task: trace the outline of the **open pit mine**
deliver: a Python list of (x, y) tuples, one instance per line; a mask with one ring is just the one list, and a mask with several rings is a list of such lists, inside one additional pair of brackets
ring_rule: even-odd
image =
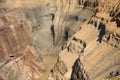
[(0, 80), (120, 80), (120, 0), (0, 0)]

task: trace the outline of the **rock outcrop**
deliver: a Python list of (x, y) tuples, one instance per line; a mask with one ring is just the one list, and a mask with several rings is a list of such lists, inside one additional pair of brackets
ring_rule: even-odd
[(13, 11), (6, 13), (1, 13), (0, 20), (1, 24), (0, 25), (0, 74), (1, 80), (29, 80), (35, 77), (39, 77), (42, 73), (44, 70), (44, 66), (40, 63), (41, 61), (39, 59), (39, 55), (35, 49), (31, 44), (32, 43), (32, 39), (30, 35), (30, 28), (28, 24), (24, 21), (23, 20), (24, 14), (19, 10), (13, 10)]
[(69, 52), (74, 53), (79, 53), (77, 54), (83, 53), (86, 46), (86, 43), (82, 40), (78, 39), (74, 37), (72, 41), (71, 39), (71, 41), (67, 48)]
[[(71, 76), (71, 79), (69, 80), (80, 80), (78, 79), (85, 80), (90, 80), (87, 75), (85, 71), (84, 72), (84, 68), (82, 64), (81, 63), (80, 59), (78, 58), (75, 62), (72, 68), (73, 68)], [(78, 68), (78, 66), (79, 66), (79, 67)]]
[(59, 58), (56, 64), (55, 63), (54, 69), (51, 70), (51, 76), (50, 74), (49, 78), (53, 77), (54, 79), (55, 80), (64, 80), (64, 76), (67, 71), (67, 68), (64, 62), (63, 61), (59, 61)]
[[(89, 3), (89, 1), (82, 4), (85, 7), (80, 11), (87, 10), (93, 11), (92, 17), (81, 23), (80, 25), (79, 25), (81, 29), (77, 32), (70, 38), (69, 38), (67, 43), (68, 47), (65, 47), (64, 50), (59, 53), (59, 59), (64, 62), (67, 66), (67, 71), (64, 75), (64, 79), (63, 80), (105, 80), (118, 80), (120, 79), (119, 70), (120, 62), (119, 64), (120, 59), (119, 58), (120, 49), (119, 45), (120, 45), (119, 39), (120, 41), (119, 35), (120, 37), (119, 20), (119, 6), (120, 4), (118, 0), (117, 0), (113, 2), (108, 0), (104, 1), (102, 1), (98, 0), (98, 3), (93, 3), (95, 2), (91, 0)], [(96, 4), (96, 6), (91, 6), (88, 4)], [(80, 14), (81, 16), (84, 14)], [(72, 57), (70, 56), (71, 54), (72, 56)], [(58, 79), (61, 80), (63, 79)], [(54, 77), (53, 75), (52, 77)], [(78, 54), (75, 54), (76, 53)]]
[(54, 65), (53, 70), (52, 68), (48, 77), (48, 80), (115, 80), (120, 79), (120, 1), (116, 0), (112, 1), (113, 0), (33, 0), (1, 0), (0, 3), (0, 80), (31, 80), (39, 77), (43, 74), (44, 75), (45, 70), (47, 66), (44, 67), (44, 58), (48, 55), (54, 55), (58, 56), (57, 62)]

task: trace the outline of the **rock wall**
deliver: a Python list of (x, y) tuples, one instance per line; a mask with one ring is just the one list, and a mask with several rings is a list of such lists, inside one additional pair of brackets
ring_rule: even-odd
[[(119, 71), (120, 71), (119, 67), (120, 65), (119, 61), (120, 61), (119, 57), (120, 49), (119, 44), (120, 46), (119, 39), (120, 34), (119, 23), (119, 6), (120, 4), (118, 0), (117, 0), (113, 2), (108, 0), (104, 1), (98, 1), (98, 3), (93, 3), (95, 2), (91, 0), (90, 2), (86, 3), (88, 5), (81, 11), (86, 10), (92, 10), (93, 12), (92, 16), (81, 24), (78, 26), (80, 26), (80, 30), (73, 35), (73, 36), (69, 38), (67, 42), (67, 46), (64, 49), (64, 50), (59, 53), (59, 59), (65, 63), (67, 67), (67, 71), (64, 75), (64, 79), (63, 80), (105, 80), (115, 80), (120, 79), (120, 75)], [(88, 4), (96, 4), (96, 6), (91, 6)], [(81, 16), (84, 14), (80, 14)], [(61, 80), (63, 79), (59, 79), (57, 80)], [(113, 14), (113, 16), (110, 15)], [(53, 77), (55, 76), (50, 76)], [(52, 79), (55, 80), (57, 79)], [(52, 80), (51, 78), (50, 80)]]
[(0, 80), (30, 80), (35, 77), (39, 77), (42, 73), (44, 70), (44, 66), (40, 63), (41, 61), (39, 59), (39, 54), (37, 54), (37, 52), (31, 44), (32, 44), (32, 39), (30, 35), (30, 26), (26, 23), (28, 22), (23, 21), (24, 17), (24, 13), (19, 10), (12, 10), (14, 11), (10, 11), (7, 13), (1, 13), (0, 20), (1, 24), (0, 25), (0, 75), (1, 79)]
[(33, 0), (35, 1), (29, 0), (26, 1), (22, 0), (4, 0), (0, 2), (1, 6), (0, 7), (0, 79), (5, 80), (28, 80), (34, 78), (36, 78), (40, 76), (44, 70), (44, 66), (39, 63), (43, 61), (43, 56), (50, 54), (56, 54), (59, 56), (57, 62), (51, 71), (49, 76), (49, 80), (104, 80), (119, 79), (120, 71), (120, 55), (119, 57), (120, 49), (119, 51), (120, 45), (120, 1), (116, 0), (112, 1), (113, 0)]

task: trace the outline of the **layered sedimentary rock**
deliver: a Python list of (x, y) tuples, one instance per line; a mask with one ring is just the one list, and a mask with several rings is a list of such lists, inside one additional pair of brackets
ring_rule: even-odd
[(44, 56), (53, 54), (58, 55), (57, 61), (50, 73), (49, 77), (48, 75), (48, 80), (115, 80), (120, 79), (120, 40), (120, 1), (116, 0), (112, 1), (113, 0), (33, 0), (1, 0), (0, 13), (0, 56), (0, 80), (30, 80), (33, 78), (38, 78), (43, 74), (44, 76), (45, 69), (42, 63), (44, 63)]
[[(120, 4), (118, 0), (114, 1), (116, 2), (109, 1), (105, 0), (107, 1), (99, 1), (95, 7), (93, 6), (89, 6), (89, 4), (95, 4), (92, 2), (88, 2), (87, 6), (82, 10), (89, 10), (87, 9), (92, 8), (93, 12), (92, 16), (86, 21), (81, 24), (80, 25), (81, 29), (76, 33), (69, 39), (68, 40), (67, 45), (68, 45), (64, 50), (60, 52), (59, 57), (58, 59), (66, 64), (67, 68), (67, 69), (66, 73), (61, 76), (65, 78), (62, 80), (102, 80), (118, 80), (120, 79), (119, 74), (120, 76), (120, 67), (119, 69), (120, 63), (119, 55), (120, 51), (120, 41), (119, 43), (120, 38), (119, 20), (119, 6)], [(50, 77), (55, 77), (50, 75), (50, 76), (49, 79), (52, 80)], [(54, 80), (56, 80), (58, 80), (57, 79), (53, 79)], [(58, 79), (59, 80), (61, 80), (63, 79)], [(80, 14), (81, 16), (83, 15), (81, 14)], [(84, 4), (83, 6), (85, 6)], [(82, 53), (81, 51), (82, 49)], [(52, 73), (54, 73), (53, 71)], [(54, 68), (53, 69), (54, 71)]]
[(0, 20), (1, 24), (0, 25), (0, 74), (1, 80), (28, 80), (33, 78), (36, 77), (40, 76), (44, 69), (44, 66), (40, 63), (39, 56), (37, 53), (37, 52), (33, 46), (31, 46), (32, 40), (30, 36), (30, 28), (28, 24), (24, 21), (23, 20), (24, 15), (21, 11), (17, 10), (13, 10), (13, 11), (6, 13), (1, 13)]

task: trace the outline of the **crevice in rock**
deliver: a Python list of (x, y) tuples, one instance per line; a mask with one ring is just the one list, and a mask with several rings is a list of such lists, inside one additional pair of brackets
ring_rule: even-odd
[(98, 35), (98, 39), (97, 42), (98, 40), (101, 44), (104, 34), (105, 36), (106, 29), (104, 24), (102, 23), (100, 23), (98, 27), (98, 30), (100, 30), (99, 37)]
[(55, 36), (54, 25), (51, 25), (51, 29), (50, 29), (52, 33), (53, 41), (53, 45), (55, 45)]
[(111, 78), (116, 77), (120, 75), (120, 70), (114, 70), (116, 71), (112, 71), (108, 74), (110, 75), (107, 75), (107, 78)]
[(72, 70), (71, 79), (69, 80), (90, 80), (86, 73), (82, 64), (79, 58), (75, 61), (75, 62), (73, 66), (72, 65)]

